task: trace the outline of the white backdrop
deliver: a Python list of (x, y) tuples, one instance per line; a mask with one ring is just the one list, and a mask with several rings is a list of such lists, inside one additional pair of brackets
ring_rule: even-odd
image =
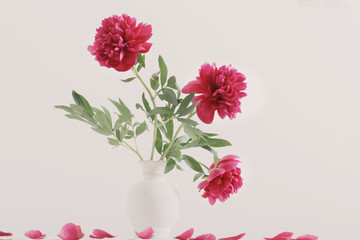
[[(175, 75), (182, 86), (197, 76), (200, 65), (206, 61), (223, 65), (231, 64), (247, 76), (248, 96), (243, 99), (243, 113), (233, 121), (216, 118), (212, 125), (202, 125), (202, 129), (221, 133), (221, 137), (231, 140), (233, 147), (220, 149), (220, 155), (235, 154), (240, 155), (245, 183), (241, 191), (226, 202), (211, 206), (201, 197), (192, 181), (193, 172), (172, 172), (168, 177), (181, 194), (182, 212), (172, 233), (177, 234), (193, 226), (198, 234), (211, 232), (220, 237), (246, 232), (249, 240), (271, 237), (283, 231), (293, 231), (296, 235), (311, 233), (325, 240), (359, 240), (360, 193), (359, 189), (360, 81), (358, 72), (360, 60), (360, 6), (358, 0), (349, 8), (300, 8), (296, 0), (286, 0), (198, 1), (47, 1), (2, 1), (0, 5), (1, 56), (0, 85), (0, 230), (10, 231), (19, 236), (29, 229), (39, 229), (51, 236), (55, 236), (66, 221), (80, 224), (87, 235), (93, 228), (101, 228), (119, 236), (128, 236), (132, 234), (125, 210), (125, 197), (132, 184), (142, 176), (135, 154), (123, 149), (114, 149), (106, 143), (106, 138), (97, 134), (80, 122), (66, 119), (61, 111), (54, 109), (54, 105), (72, 103), (71, 90), (75, 90), (86, 96), (93, 105), (112, 107), (106, 99), (120, 97), (135, 109), (135, 103), (140, 101), (140, 83), (123, 84), (119, 79), (129, 77), (130, 73), (120, 73), (100, 66), (86, 50), (93, 40), (102, 19), (114, 14), (126, 13), (153, 26), (152, 48), (147, 56), (147, 70), (142, 75), (147, 76), (156, 70), (157, 54), (162, 54), (168, 65), (169, 73)], [(192, 154), (207, 163), (211, 162), (211, 155), (199, 149)], [(141, 139), (144, 155), (149, 155), (150, 134)]]

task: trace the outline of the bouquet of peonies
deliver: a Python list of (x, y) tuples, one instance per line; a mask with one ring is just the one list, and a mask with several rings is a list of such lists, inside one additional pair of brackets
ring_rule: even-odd
[[(153, 137), (151, 151), (148, 159), (155, 161), (166, 161), (165, 174), (176, 168), (183, 171), (181, 164), (185, 163), (196, 172), (193, 180), (203, 179), (198, 188), (204, 191), (202, 196), (208, 199), (212, 206), (217, 200), (224, 202), (233, 193), (237, 192), (242, 185), (241, 171), (238, 166), (239, 162), (237, 155), (229, 155), (219, 158), (215, 149), (231, 145), (229, 141), (216, 137), (217, 134), (205, 132), (198, 128), (198, 122), (192, 118), (197, 115), (200, 120), (206, 124), (212, 124), (216, 111), (222, 120), (227, 116), (233, 120), (240, 111), (241, 99), (246, 96), (246, 90), (245, 76), (230, 66), (218, 67), (214, 64), (204, 63), (200, 68), (198, 77), (181, 89), (178, 85), (175, 76), (168, 76), (168, 69), (163, 58), (159, 55), (158, 60), (159, 69), (145, 81), (140, 75), (141, 70), (145, 67), (145, 55), (150, 49), (152, 44), (148, 42), (152, 35), (152, 25), (141, 23), (136, 24), (136, 19), (124, 14), (120, 16), (115, 15), (103, 20), (101, 25), (97, 30), (94, 43), (88, 47), (89, 51), (101, 65), (122, 72), (131, 70), (135, 76), (121, 81), (126, 83), (137, 81), (144, 87), (141, 97), (141, 103), (136, 103), (136, 109), (144, 112), (144, 119), (140, 121), (135, 121), (132, 112), (120, 98), (116, 100), (109, 99), (117, 110), (115, 118), (106, 107), (97, 108), (93, 106), (81, 95), (73, 90), (72, 94), (75, 102), (69, 106), (54, 106), (67, 111), (66, 117), (84, 122), (90, 125), (93, 130), (100, 134), (107, 136), (108, 143), (116, 147), (124, 147), (135, 153), (140, 160), (145, 160), (138, 148), (137, 138), (151, 126)], [(205, 164), (182, 152), (183, 150), (198, 147), (207, 150), (213, 155), (212, 164)], [(155, 156), (155, 149), (159, 155)]]

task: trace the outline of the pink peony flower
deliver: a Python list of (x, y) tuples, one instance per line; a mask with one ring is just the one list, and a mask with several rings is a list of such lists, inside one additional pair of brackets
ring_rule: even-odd
[(245, 233), (241, 233), (243, 234), (240, 234), (236, 236), (223, 238), (217, 239), (220, 240), (238, 240), (245, 236)]
[(11, 236), (12, 236), (12, 233), (8, 233), (6, 232), (0, 231), (0, 237)]
[(192, 237), (192, 236), (194, 232), (194, 228), (192, 228), (186, 231), (180, 235), (174, 238), (177, 239), (182, 240), (186, 240)]
[(291, 240), (291, 238), (293, 235), (293, 233), (289, 232), (285, 232), (281, 233), (272, 238), (265, 238), (265, 240)]
[(89, 46), (88, 50), (92, 55), (96, 56), (96, 60), (100, 63), (101, 66), (105, 66), (109, 68), (113, 68), (118, 71), (126, 71), (132, 68), (135, 64), (137, 60), (137, 54), (148, 52), (152, 44), (147, 42), (152, 35), (152, 29), (151, 25), (142, 23), (136, 24), (136, 19), (124, 14), (120, 16), (115, 15), (105, 19), (102, 22), (102, 26), (97, 29), (97, 35), (96, 33), (94, 44)]
[(214, 62), (211, 66), (209, 63), (204, 63), (199, 71), (199, 76), (195, 80), (188, 83), (182, 90), (183, 93), (190, 93), (195, 92), (200, 95), (195, 96), (192, 101), (194, 103), (201, 100), (196, 109), (197, 114), (200, 120), (207, 124), (212, 123), (215, 111), (217, 111), (222, 120), (226, 115), (231, 119), (235, 118), (237, 113), (241, 112), (240, 106), (241, 104), (240, 99), (248, 95), (243, 91), (246, 89), (245, 76), (230, 66), (224, 66), (217, 68)]
[(135, 232), (138, 237), (142, 239), (149, 239), (153, 237), (154, 232), (151, 226), (148, 227), (144, 230), (141, 232)]
[(103, 230), (98, 229), (94, 229), (92, 233), (93, 234), (88, 237), (93, 238), (100, 239), (107, 238), (112, 238), (116, 237), (112, 235)]
[(234, 155), (228, 155), (220, 159), (216, 169), (213, 163), (210, 168), (210, 172), (207, 180), (205, 180), (198, 185), (200, 191), (204, 188), (203, 198), (208, 198), (211, 205), (214, 205), (217, 199), (223, 202), (229, 198), (231, 193), (236, 193), (243, 183), (241, 176), (241, 169), (236, 166), (240, 161), (237, 160), (238, 157)]
[(25, 236), (30, 238), (33, 239), (41, 239), (45, 238), (46, 235), (41, 233), (39, 230), (31, 230), (29, 231), (24, 234)]
[(63, 240), (78, 240), (84, 237), (84, 233), (81, 230), (80, 226), (72, 223), (66, 223), (62, 228), (60, 232), (57, 236)]
[(304, 235), (300, 236), (293, 240), (316, 240), (319, 238), (317, 236), (311, 235)]

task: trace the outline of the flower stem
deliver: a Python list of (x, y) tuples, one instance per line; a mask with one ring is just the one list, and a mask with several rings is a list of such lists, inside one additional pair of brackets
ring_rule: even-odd
[[(150, 90), (144, 82), (137, 71), (135, 67), (132, 67), (132, 70), (134, 74), (140, 81), (146, 90), (150, 98), (154, 108), (156, 107), (156, 104), (155, 99)], [(158, 120), (157, 119), (157, 115), (155, 115), (154, 119), (154, 123), (153, 140), (152, 147), (151, 151), (150, 160), (153, 160), (154, 156), (155, 145), (157, 137), (157, 124)]]
[[(169, 152), (173, 145), (177, 137), (184, 125), (184, 123), (182, 123), (178, 128), (170, 142), (168, 147), (167, 147), (165, 151), (162, 155), (160, 159), (160, 160), (164, 160), (164, 159)], [(189, 119), (193, 116), (195, 115), (196, 111), (193, 112), (186, 118)]]
[[(125, 147), (135, 153), (140, 159), (141, 160), (143, 161), (143, 159), (136, 146), (136, 149), (135, 149), (132, 147), (127, 143), (123, 140), (124, 141), (120, 142), (120, 146), (121, 145)], [(117, 139), (117, 138), (116, 134), (112, 133), (113, 136)]]

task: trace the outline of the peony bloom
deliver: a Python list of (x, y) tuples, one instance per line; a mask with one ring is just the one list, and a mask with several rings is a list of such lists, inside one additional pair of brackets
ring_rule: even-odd
[(63, 226), (60, 232), (57, 236), (63, 240), (78, 240), (84, 237), (84, 233), (81, 230), (80, 226), (72, 223), (67, 223), (67, 224)]
[(96, 56), (96, 60), (100, 63), (101, 66), (105, 66), (109, 68), (113, 68), (118, 71), (126, 71), (132, 68), (135, 64), (137, 60), (137, 54), (148, 52), (152, 44), (147, 42), (152, 35), (152, 29), (151, 25), (142, 23), (136, 24), (136, 19), (124, 14), (120, 16), (114, 15), (114, 16), (107, 18), (102, 21), (102, 26), (98, 28), (94, 43), (88, 47), (88, 50), (92, 55)]
[(219, 160), (218, 167), (217, 165), (216, 169), (213, 163), (210, 168), (210, 172), (207, 180), (205, 180), (198, 185), (199, 190), (205, 189), (202, 198), (208, 198), (211, 205), (215, 205), (214, 204), (218, 198), (222, 203), (229, 198), (231, 193), (236, 193), (238, 189), (242, 186), (243, 182), (241, 176), (241, 169), (236, 166), (240, 161), (237, 160), (238, 157), (234, 155), (228, 155)]
[(0, 231), (0, 237), (11, 236), (13, 236), (12, 233), (8, 233), (6, 232)]
[(29, 231), (24, 234), (25, 236), (30, 238), (33, 239), (41, 239), (45, 238), (46, 235), (41, 233), (39, 230), (31, 230)]
[(153, 237), (154, 232), (151, 226), (148, 227), (144, 230), (141, 232), (135, 232), (138, 237), (142, 239), (149, 239)]
[(199, 75), (195, 80), (188, 83), (182, 90), (183, 93), (190, 93), (195, 92), (200, 95), (195, 96), (192, 101), (194, 103), (201, 100), (196, 109), (197, 114), (200, 120), (207, 124), (212, 123), (214, 116), (216, 110), (222, 119), (227, 115), (231, 119), (235, 118), (237, 113), (241, 112), (240, 106), (241, 104), (240, 99), (248, 95), (243, 91), (246, 89), (245, 76), (230, 66), (223, 66), (219, 68), (214, 64), (204, 63), (199, 71)]
[(112, 238), (116, 237), (112, 235), (103, 230), (99, 229), (94, 229), (92, 233), (93, 234), (88, 237), (98, 239), (108, 238)]
[(285, 232), (281, 233), (272, 238), (265, 238), (265, 240), (291, 240), (291, 238), (293, 235), (293, 233), (289, 232)]

